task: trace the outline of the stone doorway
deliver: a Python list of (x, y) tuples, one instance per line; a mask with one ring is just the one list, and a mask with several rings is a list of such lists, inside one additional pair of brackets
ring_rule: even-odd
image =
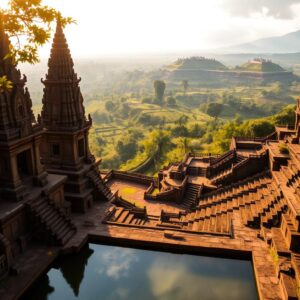
[(19, 176), (22, 180), (27, 178), (32, 175), (32, 166), (31, 151), (29, 150), (27, 150), (22, 152), (17, 155), (17, 162), (18, 172)]

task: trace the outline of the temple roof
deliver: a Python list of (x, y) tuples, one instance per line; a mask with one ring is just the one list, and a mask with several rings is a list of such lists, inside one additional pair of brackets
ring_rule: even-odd
[(51, 54), (48, 63), (48, 73), (45, 80), (41, 80), (45, 86), (44, 91), (42, 117), (44, 127), (50, 130), (76, 130), (85, 127), (88, 123), (86, 120), (82, 96), (79, 85), (80, 80), (74, 70), (74, 65), (66, 39), (60, 22), (58, 19), (55, 35), (52, 46)]
[(31, 134), (36, 126), (37, 125), (32, 111), (32, 102), (28, 91), (25, 87), (26, 79), (25, 75), (22, 79), (20, 72), (13, 63), (13, 59), (6, 56), (9, 54), (10, 42), (8, 37), (4, 30), (2, 17), (0, 14), (0, 77), (6, 76), (7, 80), (11, 81), (13, 85), (12, 89), (0, 92), (0, 141), (23, 137)]

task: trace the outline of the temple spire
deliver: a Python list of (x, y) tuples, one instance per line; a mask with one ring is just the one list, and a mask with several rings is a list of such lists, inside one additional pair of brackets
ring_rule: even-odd
[(70, 52), (62, 27), (60, 20), (58, 19), (50, 57), (48, 63), (48, 73), (45, 80), (42, 80), (45, 86), (44, 92), (42, 118), (44, 125), (47, 129), (56, 130), (76, 130), (84, 127), (89, 124), (86, 119), (83, 104), (83, 98), (79, 86), (80, 80), (74, 70), (74, 64)]
[(8, 37), (4, 30), (3, 19), (3, 14), (0, 13), (0, 77), (6, 76), (8, 80), (12, 82), (12, 89), (0, 93), (0, 140), (10, 140), (26, 136), (32, 133), (35, 121), (32, 109), (32, 102), (29, 94), (27, 90), (25, 90), (26, 77), (21, 78), (21, 73), (16, 67), (11, 57), (7, 57), (10, 51), (10, 42)]

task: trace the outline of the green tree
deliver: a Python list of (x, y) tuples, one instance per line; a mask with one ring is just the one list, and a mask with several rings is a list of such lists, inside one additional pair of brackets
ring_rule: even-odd
[(190, 132), (190, 136), (196, 138), (196, 137), (200, 138), (201, 137), (205, 134), (205, 130), (197, 123), (193, 125)]
[(210, 116), (215, 118), (216, 119), (218, 118), (222, 111), (224, 107), (224, 105), (220, 103), (215, 102), (211, 102), (207, 105), (206, 109), (206, 113)]
[(5, 91), (10, 90), (12, 87), (12, 82), (6, 79), (8, 78), (6, 76), (2, 76), (1, 78), (0, 76), (0, 93), (4, 92)]
[(113, 103), (110, 99), (109, 101), (105, 102), (105, 107), (107, 111), (112, 112), (114, 110), (115, 106), (114, 101)]
[(126, 161), (131, 158), (136, 154), (138, 147), (136, 140), (130, 136), (126, 138), (118, 141), (116, 146), (116, 150), (118, 153), (122, 161)]
[(187, 91), (189, 86), (188, 81), (189, 80), (182, 80), (182, 85), (184, 93), (185, 95)]
[(257, 137), (264, 137), (270, 134), (275, 130), (274, 126), (270, 121), (266, 120), (256, 120), (252, 122), (249, 125), (248, 131), (250, 136)]
[(154, 80), (155, 97), (158, 104), (161, 105), (163, 104), (164, 93), (166, 88), (166, 85), (164, 81), (160, 80), (156, 80), (155, 82)]
[(179, 119), (174, 122), (180, 126), (182, 126), (186, 124), (189, 118), (188, 116), (183, 114), (184, 115), (182, 115), (178, 118)]
[[(11, 44), (10, 53), (7, 53), (5, 57), (0, 58), (1, 59), (6, 59), (10, 56), (16, 65), (19, 62), (23, 63), (27, 62), (33, 64), (39, 62), (38, 48), (50, 40), (51, 32), (51, 25), (58, 17), (63, 27), (64, 26), (75, 21), (69, 17), (65, 18), (61, 16), (60, 12), (42, 3), (42, 0), (9, 0), (7, 9), (0, 8), (0, 26), (3, 26), (4, 30), (11, 40)], [(3, 76), (0, 81), (0, 92), (7, 89), (11, 88), (11, 83)]]
[(176, 100), (173, 96), (169, 96), (167, 99), (167, 104), (170, 106), (175, 106), (176, 104)]
[(46, 5), (43, 5), (42, 0), (10, 0), (7, 9), (0, 9), (0, 13), (4, 28), (5, 31), (12, 40), (12, 45), (10, 54), (14, 59), (16, 63), (21, 62), (35, 63), (39, 61), (38, 48), (50, 40), (51, 33), (51, 25), (58, 17), (63, 27), (64, 26), (75, 21), (69, 17), (65, 18), (61, 16), (60, 12)]
[(182, 125), (179, 125), (172, 128), (171, 132), (174, 137), (184, 136), (188, 136), (189, 134), (189, 132), (186, 126)]
[(182, 148), (184, 152), (185, 155), (188, 151), (189, 153), (190, 147), (189, 140), (186, 138), (181, 138), (180, 141), (179, 141)]
[(157, 150), (157, 157), (161, 156), (166, 150), (170, 145), (171, 139), (170, 141), (170, 136), (168, 132), (164, 130), (154, 130), (150, 133), (148, 137), (143, 143), (144, 149), (148, 156), (149, 156), (153, 155)]

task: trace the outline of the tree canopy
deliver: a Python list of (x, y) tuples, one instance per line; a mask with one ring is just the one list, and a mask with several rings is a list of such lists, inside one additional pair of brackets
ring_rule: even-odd
[(215, 102), (211, 102), (207, 105), (206, 112), (206, 113), (212, 117), (217, 118), (218, 118), (221, 113), (223, 109), (223, 104)]
[[(0, 21), (11, 42), (10, 49), (10, 53), (7, 53), (5, 57), (1, 57), (0, 59), (12, 58), (15, 64), (22, 63), (27, 63), (34, 64), (39, 61), (38, 48), (44, 45), (50, 38), (52, 29), (51, 24), (58, 19), (59, 19), (63, 27), (67, 24), (74, 22), (72, 18), (68, 17), (64, 17), (55, 9), (43, 4), (41, 0), (9, 0), (7, 9), (0, 8)], [(3, 75), (0, 79), (0, 93), (12, 88), (12, 83)]]
[(154, 80), (155, 97), (157, 102), (161, 105), (162, 105), (164, 96), (164, 94), (166, 86), (165, 82), (160, 80), (156, 80), (155, 82)]
[(16, 63), (20, 62), (24, 63), (25, 62), (33, 64), (39, 62), (38, 48), (48, 42), (51, 36), (52, 27), (51, 24), (59, 18), (63, 27), (67, 24), (74, 22), (73, 18), (67, 17), (63, 17), (60, 12), (55, 9), (43, 4), (43, 0), (10, 0), (7, 9), (2, 9), (0, 6), (0, 14), (3, 24), (5, 32), (8, 34), (12, 43), (9, 55), (11, 55)]

